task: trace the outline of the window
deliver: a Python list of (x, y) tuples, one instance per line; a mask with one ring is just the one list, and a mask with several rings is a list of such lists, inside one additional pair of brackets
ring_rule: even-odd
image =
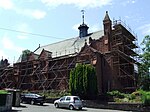
[(61, 100), (59, 101), (64, 101), (65, 99), (65, 97), (63, 97), (59, 99)]
[(78, 97), (74, 97), (74, 101), (80, 100)]
[(66, 101), (70, 101), (70, 97), (68, 97), (67, 96)]

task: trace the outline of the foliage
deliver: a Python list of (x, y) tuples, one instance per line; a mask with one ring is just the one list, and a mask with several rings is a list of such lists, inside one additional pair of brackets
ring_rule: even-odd
[(8, 92), (4, 90), (0, 90), (0, 94), (7, 94)]
[(71, 70), (70, 74), (69, 87), (70, 91), (72, 95), (87, 96), (92, 95), (90, 96), (95, 95), (97, 94), (97, 81), (96, 77), (95, 68), (91, 65), (81, 64), (77, 64), (75, 68)]
[(2, 60), (4, 59), (0, 60), (0, 69), (2, 66), (2, 68), (7, 66), (10, 65), (10, 64), (7, 59)]
[(112, 91), (107, 93), (107, 94), (114, 97), (119, 98), (124, 98), (125, 96), (125, 94), (118, 91), (119, 90), (116, 90)]
[(141, 82), (141, 89), (146, 90), (144, 91), (149, 91), (150, 89), (150, 76), (148, 75), (146, 75), (142, 77)]
[(150, 106), (150, 90), (149, 92), (143, 91), (141, 89), (140, 93), (142, 94), (142, 103), (146, 106)]
[(50, 90), (52, 91), (43, 92), (45, 93), (40, 93), (40, 94), (45, 96), (47, 98), (59, 98), (63, 96), (69, 95), (71, 94), (67, 91), (56, 91)]
[(27, 60), (28, 56), (31, 52), (31, 51), (27, 49), (27, 50), (22, 51), (22, 61), (23, 61)]
[(143, 48), (142, 47), (143, 52), (140, 56), (141, 60), (140, 64), (138, 66), (138, 70), (139, 74), (137, 75), (139, 75), (138, 80), (139, 78), (139, 84), (141, 88), (142, 89), (148, 91), (150, 90), (150, 37), (148, 34), (143, 40), (141, 44)]
[(115, 102), (137, 102), (135, 103), (140, 102), (142, 102), (144, 106), (150, 106), (150, 90), (149, 92), (142, 90), (138, 90), (130, 94), (119, 93), (121, 92), (117, 91), (113, 91), (108, 93), (108, 95), (114, 96), (113, 97)]
[(128, 94), (122, 93), (116, 90), (114, 91), (108, 92), (108, 95), (113, 96), (113, 100), (116, 102), (141, 102), (141, 95), (140, 91), (132, 92), (134, 93)]

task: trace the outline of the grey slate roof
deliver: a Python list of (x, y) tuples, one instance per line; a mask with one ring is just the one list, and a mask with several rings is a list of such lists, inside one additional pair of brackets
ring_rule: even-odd
[[(63, 56), (67, 55), (71, 55), (77, 53), (79, 53), (81, 49), (85, 44), (85, 39), (88, 45), (89, 43), (89, 37), (91, 37), (91, 38), (96, 40), (97, 39), (101, 38), (104, 34), (104, 31), (102, 30), (88, 34), (88, 36), (80, 38), (81, 37), (72, 38), (62, 41), (50, 44), (43, 46), (40, 47), (35, 50), (34, 53), (35, 59), (39, 59), (38, 58), (41, 53), (43, 49), (47, 51), (52, 52), (52, 58)], [(20, 56), (16, 63), (18, 63), (22, 61), (22, 55), (20, 55)]]
[(48, 51), (52, 52), (52, 58), (58, 57), (62, 56), (76, 53), (80, 52), (81, 48), (84, 46), (85, 42), (85, 39), (88, 44), (89, 42), (89, 37), (91, 37), (93, 39), (97, 39), (101, 38), (104, 34), (103, 30), (102, 30), (88, 34), (88, 36), (80, 38), (78, 37), (69, 39), (55, 43), (46, 45), (44, 46), (42, 46), (39, 48), (33, 53), (41, 55), (39, 54), (41, 53), (43, 49)]

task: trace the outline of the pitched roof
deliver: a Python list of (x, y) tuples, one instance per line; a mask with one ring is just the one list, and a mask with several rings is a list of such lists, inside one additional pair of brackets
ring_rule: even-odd
[[(35, 59), (38, 59), (43, 50), (43, 49), (48, 52), (51, 52), (52, 54), (52, 58), (54, 58), (67, 55), (71, 55), (77, 53), (79, 53), (80, 52), (82, 47), (85, 45), (85, 40), (87, 44), (88, 42), (89, 44), (89, 38), (91, 37), (93, 39), (98, 39), (102, 37), (103, 35), (104, 37), (104, 31), (102, 30), (88, 34), (86, 37), (81, 38), (79, 37), (67, 39), (62, 41), (50, 44), (44, 46), (40, 46), (34, 51), (34, 55), (33, 53)], [(22, 62), (22, 60), (23, 56), (21, 54), (20, 56), (16, 63)]]
[(69, 39), (55, 43), (46, 45), (44, 46), (42, 46), (37, 49), (35, 49), (37, 50), (33, 53), (38, 54), (40, 55), (43, 49), (48, 51), (52, 52), (52, 58), (62, 56), (76, 53), (80, 52), (81, 48), (84, 46), (85, 42), (85, 39), (88, 44), (89, 42), (89, 37), (91, 37), (93, 39), (97, 39), (101, 38), (104, 34), (103, 30), (99, 30), (101, 31), (94, 32), (89, 34), (85, 37), (84, 38), (80, 38), (78, 37)]

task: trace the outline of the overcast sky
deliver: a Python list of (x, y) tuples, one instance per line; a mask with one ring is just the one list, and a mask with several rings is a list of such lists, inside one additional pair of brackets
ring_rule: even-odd
[(84, 9), (85, 11), (85, 21), (89, 28), (89, 32), (91, 32), (103, 29), (103, 24), (102, 22), (106, 11), (108, 11), (111, 19), (120, 19), (126, 23), (135, 33), (138, 37), (138, 43), (140, 43), (144, 37), (146, 35), (150, 34), (150, 16), (149, 12), (150, 8), (149, 9), (150, 1), (148, 0), (0, 0), (0, 37), (1, 41), (0, 42), (0, 59), (5, 58), (9, 59), (9, 62), (12, 63), (16, 61), (23, 50), (28, 49), (33, 51), (40, 45), (44, 45), (64, 40), (73, 37), (77, 37), (79, 33), (77, 28), (82, 21), (81, 14), (81, 10)]

